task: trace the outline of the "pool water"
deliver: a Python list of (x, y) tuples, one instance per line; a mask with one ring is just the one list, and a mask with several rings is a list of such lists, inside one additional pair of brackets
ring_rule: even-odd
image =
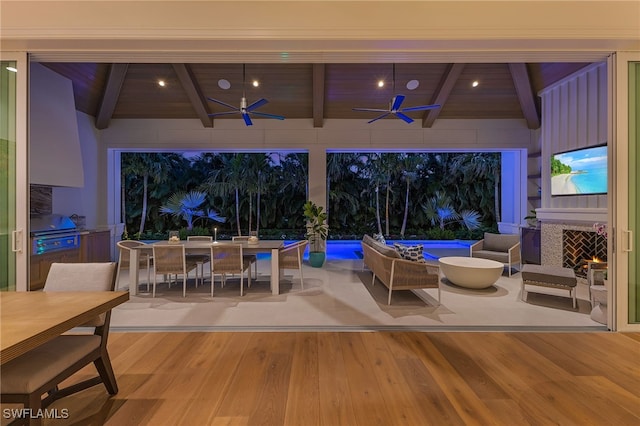
[[(469, 246), (475, 241), (453, 240), (387, 240), (387, 245), (393, 247), (394, 241), (409, 246), (422, 244), (424, 248), (424, 255), (426, 259), (437, 259), (444, 256), (469, 256)], [(329, 240), (327, 243), (327, 259), (339, 260), (362, 259), (362, 255), (361, 240)], [(308, 253), (305, 257), (307, 259)]]

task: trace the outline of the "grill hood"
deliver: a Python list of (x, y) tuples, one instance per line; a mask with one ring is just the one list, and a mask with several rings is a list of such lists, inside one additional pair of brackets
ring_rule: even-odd
[(77, 230), (76, 226), (72, 220), (68, 216), (57, 214), (50, 214), (48, 215), (32, 215), (30, 219), (31, 235), (34, 236), (52, 233), (68, 232), (72, 232)]

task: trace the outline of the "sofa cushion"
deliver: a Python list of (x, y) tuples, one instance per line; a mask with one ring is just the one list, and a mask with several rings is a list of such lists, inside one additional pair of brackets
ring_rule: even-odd
[(508, 253), (502, 252), (483, 250), (478, 250), (473, 252), (473, 257), (482, 258), (497, 261), (503, 263), (509, 263), (509, 257)]
[(386, 244), (386, 240), (382, 234), (373, 234), (373, 238), (374, 240), (383, 244)]
[(526, 282), (529, 281), (538, 282), (567, 287), (575, 287), (577, 284), (577, 280), (574, 272), (571, 268), (567, 268), (556, 266), (525, 264), (521, 272), (522, 279)]
[(372, 246), (372, 245), (375, 241), (372, 237), (367, 234), (366, 233), (363, 237), (363, 243), (368, 244), (366, 245)]
[(491, 251), (504, 252), (508, 252), (508, 250), (519, 242), (520, 238), (518, 234), (504, 234), (484, 233), (483, 250)]
[(396, 258), (400, 258), (399, 254), (398, 254), (394, 248), (388, 245), (384, 244), (374, 241), (371, 245), (374, 249), (383, 255), (389, 257)]
[(394, 247), (397, 252), (402, 259), (421, 262), (425, 262), (423, 251), (423, 245), (420, 244), (412, 246), (408, 246), (398, 243), (394, 243)]

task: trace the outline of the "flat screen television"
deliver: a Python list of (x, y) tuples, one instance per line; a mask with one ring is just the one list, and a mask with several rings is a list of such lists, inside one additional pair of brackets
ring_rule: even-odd
[(586, 195), (603, 194), (607, 193), (607, 145), (599, 145), (590, 147), (577, 149), (553, 154), (551, 158), (551, 196), (557, 196)]

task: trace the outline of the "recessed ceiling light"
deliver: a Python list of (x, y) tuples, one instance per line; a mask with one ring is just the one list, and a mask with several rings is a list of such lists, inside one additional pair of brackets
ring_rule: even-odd
[(226, 90), (228, 90), (231, 86), (231, 85), (229, 81), (225, 79), (222, 79), (218, 80), (218, 85), (221, 89)]
[(476, 80), (472, 82), (472, 87), (477, 87), (479, 85), (479, 81), (477, 80)]
[(5, 68), (9, 71), (14, 72), (14, 73), (18, 71), (17, 68), (9, 66), (8, 66)]
[(414, 79), (415, 80), (411, 80), (406, 84), (406, 88), (409, 90), (415, 90), (419, 85), (419, 81)]
[(259, 81), (257, 80), (253, 80), (252, 84), (254, 88), (255, 87), (259, 87)]
[(379, 80), (377, 84), (378, 87), (380, 88), (384, 87), (385, 83), (384, 80)]
[(158, 80), (158, 85), (162, 87), (165, 87), (166, 85), (165, 81), (163, 80)]

